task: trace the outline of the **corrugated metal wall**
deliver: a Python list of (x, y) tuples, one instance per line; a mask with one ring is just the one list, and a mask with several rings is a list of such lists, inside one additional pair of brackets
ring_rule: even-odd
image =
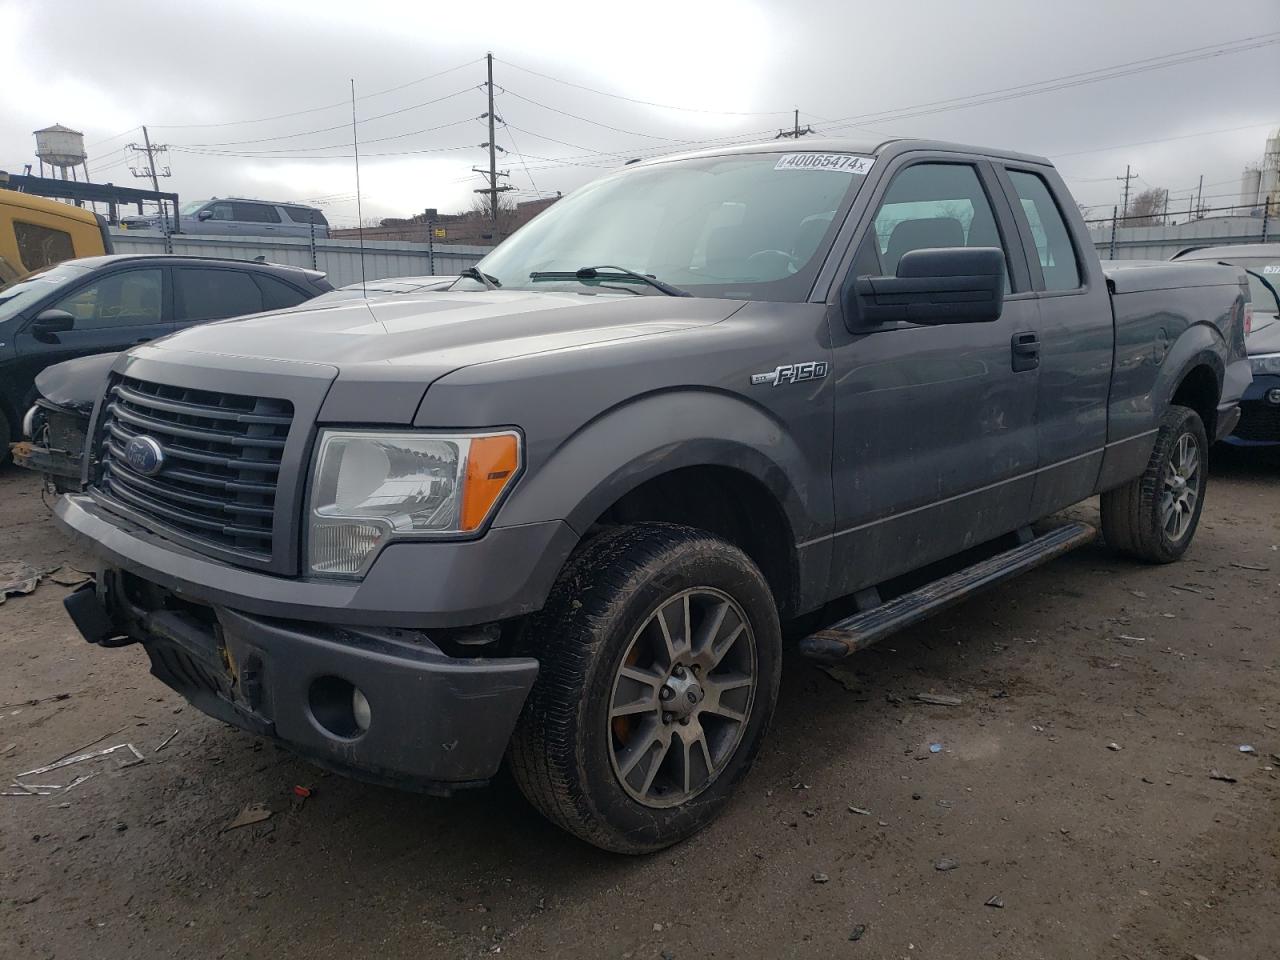
[[(1276, 241), (1280, 231), (1274, 217), (1267, 223), (1262, 217), (1224, 216), (1168, 225), (1117, 227), (1114, 259), (1167, 260), (1180, 250), (1194, 246), (1211, 246)], [(1091, 238), (1100, 257), (1107, 260), (1111, 255), (1111, 227), (1109, 223), (1090, 225)]]
[[(481, 259), (492, 247), (464, 245), (435, 245), (433, 272), (427, 244), (370, 240), (364, 244), (365, 277), (369, 280), (390, 277), (455, 274)], [(223, 237), (183, 234), (171, 236), (172, 254), (251, 260), (260, 256), (271, 262), (312, 268), (313, 253), (310, 241), (304, 239), (242, 237)], [(314, 266), (326, 274), (336, 288), (362, 280), (360, 248), (356, 240), (316, 240)], [(152, 231), (112, 231), (112, 240), (116, 253), (165, 253), (165, 237)]]

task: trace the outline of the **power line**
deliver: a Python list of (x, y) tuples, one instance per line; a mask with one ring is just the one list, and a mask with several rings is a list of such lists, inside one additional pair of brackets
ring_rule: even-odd
[[(249, 145), (290, 139), (347, 128), (348, 124), (344, 123), (333, 126), (306, 131), (269, 137), (236, 141), (183, 144), (184, 146), (199, 147), (215, 147)], [(360, 125), (436, 104), (472, 92), (477, 87), (471, 86), (446, 95), (366, 118), (360, 121)]]
[(1049, 79), (1021, 84), (986, 92), (840, 119), (832, 122), (832, 129), (863, 125), (861, 121), (888, 122), (1013, 100), (1137, 74), (1259, 48), (1280, 43), (1280, 32), (1269, 34), (1148, 58)]
[[(295, 111), (262, 118), (195, 124), (150, 124), (154, 128), (177, 129), (197, 129), (222, 127), (258, 123), (315, 113), (348, 105), (350, 101), (345, 99), (328, 105)], [(452, 73), (479, 62), (481, 58), (476, 58), (450, 68), (392, 87), (359, 97), (359, 101), (370, 99), (403, 89), (409, 86)]]
[(654, 102), (613, 93), (569, 81), (525, 67), (501, 58), (499, 61), (522, 72), (543, 78), (570, 87), (614, 99), (641, 105), (685, 112), (731, 116), (766, 116), (785, 115), (792, 112), (788, 110), (774, 111), (729, 111), (698, 108)]

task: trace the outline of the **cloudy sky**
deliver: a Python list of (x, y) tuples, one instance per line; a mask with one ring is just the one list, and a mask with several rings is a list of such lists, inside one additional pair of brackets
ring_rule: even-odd
[(1234, 203), (1244, 163), (1259, 160), (1267, 130), (1280, 125), (1280, 6), (1277, 0), (1076, 0), (1068, 5), (1016, 0), (881, 2), (662, 0), (612, 5), (578, 0), (441, 4), (392, 0), (217, 0), (61, 0), (56, 18), (48, 0), (0, 0), (0, 169), (18, 171), (34, 158), (33, 129), (57, 122), (84, 131), (94, 180), (134, 185), (127, 144), (141, 141), (141, 123), (169, 150), (167, 187), (189, 199), (230, 195), (317, 201), (337, 226), (356, 222), (349, 83), (356, 83), (365, 218), (464, 208), (481, 180), (470, 168), (487, 162), (483, 55), (493, 51), (502, 161), (520, 200), (571, 189), (630, 157), (655, 155), (699, 145), (768, 138), (790, 123), (793, 107), (817, 132), (863, 137), (926, 136), (1013, 148), (1054, 158), (1081, 202), (1107, 209), (1118, 200), (1126, 162), (1140, 175), (1134, 188), (1168, 187), (1171, 210), (1182, 210), (1203, 173), (1205, 205)]

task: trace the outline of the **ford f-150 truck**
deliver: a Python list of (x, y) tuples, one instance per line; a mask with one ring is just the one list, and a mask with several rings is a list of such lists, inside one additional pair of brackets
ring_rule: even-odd
[(210, 715), (284, 744), (324, 766), (375, 782), (442, 794), (489, 781), (505, 758), (521, 790), (550, 820), (603, 849), (650, 852), (693, 834), (720, 811), (758, 752), (778, 694), (784, 624), (809, 657), (828, 662), (1092, 537), (1089, 525), (1042, 520), (1097, 493), (1109, 545), (1150, 562), (1175, 561), (1191, 544), (1206, 494), (1208, 444), (1232, 430), (1250, 374), (1243, 341), (1249, 291), (1240, 268), (1199, 264), (1100, 264), (1062, 179), (1044, 158), (933, 142), (817, 140), (735, 147), (628, 165), (560, 201), (441, 293), (242, 318), (190, 329), (121, 355), (95, 407), (85, 459), (86, 492), (60, 498), (55, 515), (100, 558), (96, 581), (68, 597), (67, 608), (86, 640), (105, 646), (142, 643), (155, 675)]

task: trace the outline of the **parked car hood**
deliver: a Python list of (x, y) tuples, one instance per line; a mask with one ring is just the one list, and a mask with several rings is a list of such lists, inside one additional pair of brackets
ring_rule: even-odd
[(1249, 355), (1260, 355), (1280, 352), (1280, 317), (1273, 313), (1254, 312), (1251, 332), (1246, 339), (1246, 347)]
[(119, 353), (105, 353), (76, 358), (47, 367), (34, 379), (35, 386), (40, 396), (50, 403), (88, 415), (105, 387), (111, 367)]
[(152, 345), (160, 355), (166, 350), (327, 364), (338, 367), (340, 380), (359, 375), (361, 368), (378, 367), (382, 373), (367, 372), (370, 379), (386, 379), (386, 367), (438, 376), (464, 366), (604, 342), (672, 332), (722, 320), (740, 306), (740, 301), (640, 295), (585, 295), (557, 292), (500, 291), (456, 292), (448, 291), (382, 300), (346, 302), (312, 308), (305, 304), (289, 310), (206, 324), (177, 333)]

